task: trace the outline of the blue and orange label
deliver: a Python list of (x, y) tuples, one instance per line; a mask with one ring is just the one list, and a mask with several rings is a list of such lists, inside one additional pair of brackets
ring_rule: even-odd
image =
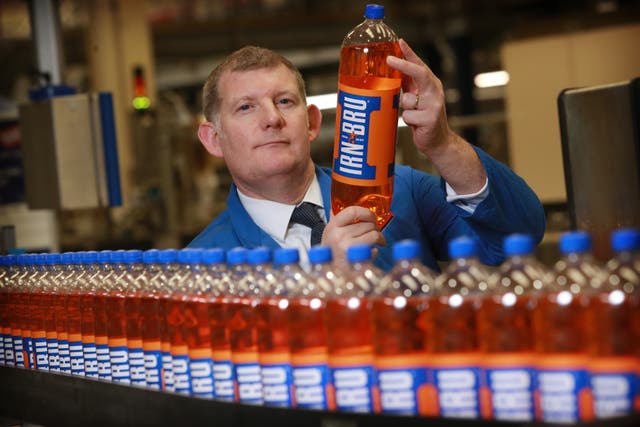
[(95, 340), (95, 336), (91, 335), (82, 335), (83, 347), (83, 353), (85, 370), (85, 374), (87, 377), (98, 378), (99, 376), (99, 369), (97, 357), (97, 349)]
[(59, 372), (60, 370), (59, 351), (57, 335), (55, 331), (47, 331), (46, 334), (47, 349), (48, 357), (49, 370), (53, 372)]
[(125, 384), (130, 384), (131, 380), (130, 375), (129, 355), (126, 338), (109, 338), (109, 353), (112, 379), (113, 381)]
[(146, 386), (146, 376), (143, 345), (141, 339), (128, 339), (127, 342), (129, 357), (130, 370), (131, 384), (138, 386)]
[(68, 335), (65, 331), (64, 333), (58, 333), (58, 350), (59, 356), (60, 372), (70, 374), (71, 372), (71, 366), (69, 346)]
[(110, 354), (109, 356), (108, 336), (96, 336), (96, 352), (98, 367), (98, 378), (101, 379), (110, 381), (112, 380), (111, 371)]
[(214, 376), (215, 393), (216, 399), (231, 402), (236, 401), (237, 397), (235, 390), (235, 378), (233, 364), (231, 360), (231, 353), (228, 349), (221, 351), (212, 351)]
[(638, 385), (638, 378), (636, 373), (637, 363), (635, 357), (605, 357), (591, 358), (589, 362), (590, 382), (592, 391), (595, 417), (599, 419), (630, 415), (634, 410), (634, 406)]
[(478, 355), (471, 353), (447, 353), (449, 354), (430, 355), (427, 362), (432, 367), (434, 386), (437, 391), (437, 398), (439, 416), (450, 418), (465, 418), (474, 419), (480, 417), (480, 369), (478, 365)]
[(255, 404), (261, 405), (263, 403), (261, 370), (257, 352), (232, 352), (232, 358), (234, 369), (236, 394), (240, 403)]
[(274, 406), (289, 407), (293, 407), (293, 378), (290, 358), (290, 354), (285, 352), (276, 352), (274, 353), (262, 353), (259, 355), (262, 387), (263, 400), (265, 405)]
[(437, 415), (437, 405), (433, 405), (437, 396), (434, 385), (429, 380), (429, 370), (425, 363), (427, 357), (423, 354), (409, 354), (411, 355), (376, 356), (376, 366), (381, 402), (382, 413), (405, 415), (420, 415), (433, 416)]
[(335, 396), (332, 385), (330, 381), (330, 371), (328, 363), (328, 356), (320, 350), (317, 354), (292, 354), (291, 357), (295, 404), (297, 408), (322, 410), (335, 409)]
[(179, 394), (190, 395), (192, 390), (191, 385), (191, 378), (189, 366), (190, 362), (188, 352), (188, 347), (185, 345), (171, 345), (172, 370), (174, 383), (174, 391)]
[(335, 390), (336, 409), (339, 411), (363, 413), (376, 413), (380, 412), (380, 393), (378, 388), (376, 371), (374, 365), (373, 356), (368, 354), (354, 354), (352, 355), (329, 355), (329, 362), (331, 373), (331, 380)]
[(214, 379), (213, 362), (210, 348), (189, 349), (191, 382), (192, 392), (192, 396), (207, 398), (214, 398)]
[(400, 88), (381, 90), (360, 89), (340, 84), (338, 94), (337, 119), (337, 130), (334, 143), (333, 168), (333, 179), (346, 184), (365, 186), (379, 186), (388, 184), (394, 173), (395, 147), (397, 128), (399, 96)]
[(171, 351), (171, 346), (169, 342), (165, 341), (161, 341), (162, 367), (162, 390), (168, 391), (172, 392), (175, 391), (175, 384), (173, 374), (173, 367)]
[(69, 333), (69, 350), (71, 366), (71, 373), (75, 375), (83, 376), (85, 375), (84, 362), (84, 356), (82, 339), (81, 334), (75, 333)]
[(538, 416), (542, 421), (560, 423), (574, 423), (584, 421), (589, 421), (593, 419), (593, 400), (590, 385), (589, 375), (587, 369), (587, 357), (581, 354), (562, 354), (558, 355), (545, 355), (537, 359), (537, 388), (535, 396)]
[(35, 365), (36, 369), (48, 371), (49, 369), (49, 362), (47, 344), (46, 338), (46, 334), (44, 330), (39, 330), (31, 332), (33, 346)]
[(162, 390), (162, 377), (163, 373), (162, 366), (162, 358), (161, 345), (160, 341), (143, 341), (144, 362), (145, 372), (145, 378), (147, 387), (154, 390)]
[(4, 352), (4, 365), (10, 367), (16, 366), (15, 365), (12, 336), (11, 333), (11, 329), (5, 327), (3, 330), (3, 338), (4, 346), (3, 344)]
[(535, 417), (534, 396), (536, 372), (533, 366), (534, 359), (532, 354), (522, 353), (496, 353), (483, 356), (483, 366), (480, 398), (482, 417), (486, 419), (491, 419), (509, 421), (534, 421)]

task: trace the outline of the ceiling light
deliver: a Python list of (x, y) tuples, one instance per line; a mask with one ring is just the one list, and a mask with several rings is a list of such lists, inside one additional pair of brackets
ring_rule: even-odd
[(502, 70), (498, 71), (483, 73), (481, 73), (475, 76), (474, 81), (476, 87), (481, 88), (486, 88), (506, 85), (509, 81), (509, 75), (506, 71)]

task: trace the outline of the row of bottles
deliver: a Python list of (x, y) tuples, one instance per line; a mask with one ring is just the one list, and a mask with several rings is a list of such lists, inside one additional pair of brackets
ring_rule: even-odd
[(492, 273), (476, 259), (477, 241), (463, 237), (450, 242), (451, 263), (438, 275), (419, 262), (420, 249), (415, 241), (403, 241), (393, 246), (396, 265), (387, 275), (372, 265), (372, 247), (359, 244), (348, 249), (349, 271), (335, 270), (328, 247), (317, 246), (309, 251), (311, 270), (301, 270), (296, 249), (171, 250), (113, 251), (7, 256), (0, 258), (0, 365), (39, 369), (224, 401), (313, 409), (525, 421), (576, 422), (629, 414), (640, 404), (640, 282), (639, 233), (635, 230), (618, 230), (611, 241), (617, 255), (605, 266), (597, 265), (590, 256), (589, 234), (570, 232), (560, 238), (561, 259), (551, 271), (535, 261), (533, 240), (527, 235), (510, 235), (503, 244), (508, 260)]

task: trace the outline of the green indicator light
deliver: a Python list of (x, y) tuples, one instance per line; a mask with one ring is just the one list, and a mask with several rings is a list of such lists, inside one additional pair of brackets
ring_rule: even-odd
[(150, 104), (150, 100), (148, 97), (144, 96), (138, 96), (133, 99), (132, 103), (133, 107), (137, 110), (144, 110), (149, 108)]

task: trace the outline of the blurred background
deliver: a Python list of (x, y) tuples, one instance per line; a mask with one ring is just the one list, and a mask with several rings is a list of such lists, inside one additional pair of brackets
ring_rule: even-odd
[[(223, 162), (208, 155), (197, 140), (196, 129), (201, 117), (201, 86), (211, 70), (225, 55), (249, 43), (275, 49), (291, 59), (303, 72), (309, 97), (336, 92), (340, 43), (349, 30), (363, 20), (365, 1), (320, 0), (0, 0), (0, 223), (3, 227), (3, 244), (33, 252), (107, 249), (183, 247), (224, 208), (230, 179)], [(558, 114), (557, 97), (563, 89), (616, 82), (640, 76), (640, 0), (385, 0), (386, 22), (424, 59), (445, 85), (450, 125), (463, 136), (515, 170), (533, 187), (546, 208), (548, 224), (541, 260), (553, 261), (556, 236), (569, 227)], [(25, 188), (29, 187), (29, 163), (43, 169), (56, 162), (56, 146), (76, 152), (85, 142), (74, 133), (54, 135), (37, 117), (19, 113), (32, 102), (30, 92), (49, 83), (71, 86), (78, 93), (110, 92), (112, 96), (121, 203), (67, 203), (61, 196), (48, 203), (33, 202)], [(313, 158), (321, 165), (331, 165), (335, 109), (323, 109), (324, 121), (319, 139), (312, 146)], [(411, 142), (410, 129), (399, 129), (397, 161), (433, 173), (429, 160), (417, 154)], [(54, 168), (57, 177), (65, 176), (65, 189), (78, 197), (94, 185), (72, 171), (84, 161), (77, 158)], [(35, 189), (49, 195), (61, 186)], [(53, 59), (42, 58), (48, 52), (58, 54)], [(55, 64), (55, 73), (45, 66)]]

